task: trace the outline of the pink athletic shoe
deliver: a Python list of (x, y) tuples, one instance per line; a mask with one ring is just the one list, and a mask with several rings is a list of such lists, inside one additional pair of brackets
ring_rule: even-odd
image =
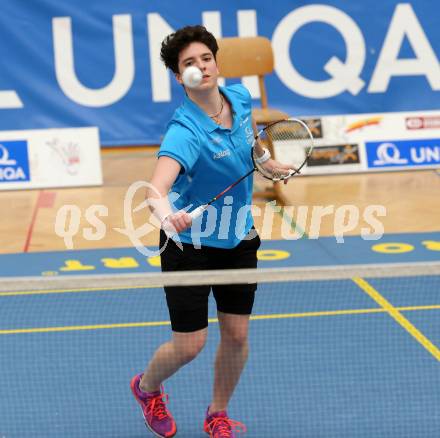
[(134, 396), (141, 407), (144, 419), (146, 425), (155, 436), (163, 438), (168, 438), (172, 437), (176, 434), (177, 430), (175, 422), (173, 418), (165, 406), (168, 402), (168, 395), (163, 393), (163, 388), (159, 391), (148, 393), (150, 392), (144, 392), (138, 387), (143, 374), (138, 374), (130, 381), (130, 386)]
[(209, 434), (210, 438), (236, 438), (236, 434), (234, 432), (242, 433), (246, 432), (246, 428), (244, 424), (238, 422), (230, 419), (227, 414), (226, 411), (222, 411), (211, 414), (209, 414), (209, 406), (204, 423), (204, 431)]

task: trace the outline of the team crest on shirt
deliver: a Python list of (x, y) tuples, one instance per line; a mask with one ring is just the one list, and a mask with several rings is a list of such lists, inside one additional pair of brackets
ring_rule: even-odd
[(211, 140), (215, 145), (218, 145), (222, 143), (222, 138), (218, 136), (214, 137), (212, 137)]
[(249, 118), (250, 117), (247, 117), (245, 118), (240, 121), (240, 125), (239, 125), (240, 127), (244, 125), (244, 124), (248, 122)]
[(226, 150), (223, 150), (214, 154), (213, 157), (214, 160), (221, 159), (223, 158), (231, 155), (231, 151), (228, 149), (224, 149)]
[(252, 145), (254, 141), (255, 137), (254, 136), (254, 132), (252, 128), (253, 127), (247, 126), (246, 125), (245, 130), (246, 140), (249, 145)]

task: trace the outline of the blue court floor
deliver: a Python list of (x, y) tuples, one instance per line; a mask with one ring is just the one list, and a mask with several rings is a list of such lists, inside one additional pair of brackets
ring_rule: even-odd
[[(249, 437), (321, 438), (437, 438), (440, 434), (440, 277), (419, 277), (367, 280), (370, 289), (351, 280), (261, 284), (259, 288), (250, 333), (250, 359), (229, 408), (230, 416), (246, 424)], [(169, 337), (170, 327), (162, 289), (142, 289), (72, 291), (66, 292), (0, 295), (0, 438), (138, 438), (151, 436), (143, 424), (141, 413), (130, 392), (129, 381), (134, 374), (142, 371), (154, 350)], [(166, 382), (165, 389), (170, 397), (169, 407), (178, 423), (178, 437), (196, 438), (206, 436), (202, 430), (203, 416), (210, 399), (213, 374), (212, 367), (218, 336), (218, 325), (214, 320), (210, 325), (209, 341), (201, 355)], [(383, 306), (363, 289), (374, 290), (389, 306)], [(211, 316), (215, 317), (214, 306), (211, 302)]]

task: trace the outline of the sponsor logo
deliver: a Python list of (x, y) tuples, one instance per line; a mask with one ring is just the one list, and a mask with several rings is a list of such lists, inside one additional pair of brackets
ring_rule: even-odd
[(0, 165), (9, 166), (14, 166), (17, 164), (16, 160), (10, 159), (9, 158), (9, 150), (2, 144), (0, 144)]
[(382, 117), (376, 116), (377, 117), (364, 118), (366, 119), (359, 120), (350, 124), (345, 130), (346, 133), (354, 132), (354, 131), (362, 129), (369, 126), (375, 126), (379, 125), (382, 119)]
[(223, 158), (231, 155), (231, 153), (229, 149), (225, 149), (225, 150), (218, 152), (213, 155), (213, 158), (214, 160), (221, 159)]
[(386, 142), (388, 143), (383, 143), (378, 146), (376, 153), (378, 158), (372, 162), (375, 165), (398, 164), (407, 164), (409, 160), (400, 157), (400, 151), (394, 143), (390, 143)]
[(440, 129), (440, 115), (438, 116), (430, 116), (410, 117), (405, 118), (405, 125), (408, 130), (429, 129)]
[(215, 145), (219, 145), (223, 142), (222, 141), (221, 137), (217, 136), (216, 137), (212, 137), (211, 140)]
[(17, 141), (0, 141), (0, 182), (22, 182), (31, 180), (30, 179), (28, 151), (27, 140), (19, 140)]
[(380, 167), (407, 166), (440, 165), (440, 139), (418, 139), (416, 140), (388, 141), (380, 142), (367, 142), (366, 145), (368, 165), (369, 168)]
[(242, 126), (249, 121), (249, 116), (248, 116), (240, 121), (240, 126), (239, 124), (240, 128)]
[(68, 142), (66, 143), (57, 138), (53, 138), (52, 140), (46, 142), (46, 145), (52, 150), (53, 154), (64, 166), (68, 174), (73, 175), (77, 175), (79, 171), (81, 162), (80, 152), (80, 148), (78, 144), (73, 142)]
[(355, 164), (360, 162), (359, 153), (359, 148), (357, 144), (347, 144), (343, 145), (321, 146), (314, 148), (308, 162), (308, 166), (338, 165), (345, 164)]
[(253, 136), (255, 135), (252, 127), (248, 125), (249, 126), (246, 126), (244, 130), (245, 130), (246, 140), (248, 144), (249, 145), (253, 145), (255, 137)]
[(324, 137), (323, 136), (323, 132), (322, 123), (321, 119), (315, 118), (312, 118), (308, 119), (301, 119), (308, 127), (309, 128), (312, 135), (315, 139)]

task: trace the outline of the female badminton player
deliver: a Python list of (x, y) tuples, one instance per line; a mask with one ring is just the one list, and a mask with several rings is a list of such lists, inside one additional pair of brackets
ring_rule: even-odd
[[(170, 35), (162, 42), (161, 57), (167, 68), (171, 69), (179, 83), (183, 85), (185, 92), (183, 103), (176, 110), (169, 124), (158, 154), (158, 158), (150, 183), (156, 189), (149, 192), (150, 207), (162, 223), (160, 239), (162, 271), (256, 268), (260, 240), (254, 228), (250, 210), (253, 183), (251, 175), (229, 190), (222, 202), (212, 203), (204, 214), (193, 217), (190, 212), (254, 167), (250, 149), (255, 146), (257, 162), (267, 169), (283, 167), (259, 144), (253, 145), (256, 129), (251, 113), (251, 97), (247, 89), (240, 84), (224, 87), (218, 85), (219, 70), (216, 63), (217, 41), (203, 26), (187, 26)], [(209, 286), (165, 287), (165, 294), (170, 316), (172, 332), (171, 339), (157, 349), (144, 372), (133, 377), (131, 384), (132, 391), (143, 412), (146, 425), (157, 437), (173, 437), (177, 430), (175, 422), (166, 405), (169, 397), (163, 391), (163, 382), (200, 353), (207, 339)], [(244, 432), (244, 425), (229, 418), (227, 408), (248, 357), (248, 325), (257, 284), (215, 285), (212, 289), (216, 302), (221, 339), (216, 353), (212, 400), (206, 412), (204, 430), (213, 438), (235, 437), (235, 432)], [(185, 83), (184, 71), (190, 66), (197, 67), (202, 74), (200, 79)], [(171, 191), (175, 194), (173, 204), (168, 196)]]

